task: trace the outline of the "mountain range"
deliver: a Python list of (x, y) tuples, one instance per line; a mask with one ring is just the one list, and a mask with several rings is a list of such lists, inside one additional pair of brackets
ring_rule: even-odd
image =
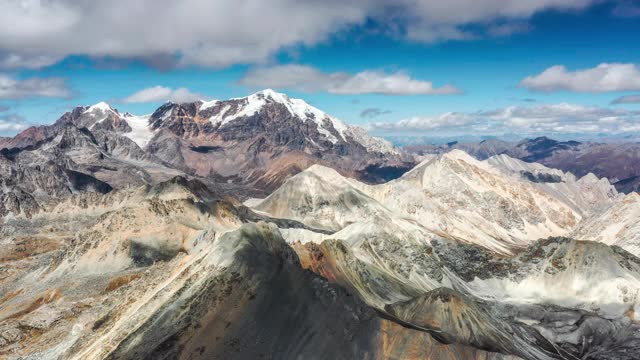
[(617, 171), (604, 154), (597, 168), (595, 155), (569, 165), (568, 154), (594, 154), (614, 146), (535, 139), (515, 144), (495, 141), (403, 150), (344, 123), (302, 101), (267, 89), (247, 97), (220, 101), (164, 104), (147, 117), (122, 113), (105, 103), (73, 109), (53, 124), (31, 128), (0, 143), (0, 357), (10, 359), (576, 359), (637, 359), (640, 352), (640, 217), (640, 195), (619, 185), (621, 177), (603, 176), (601, 171)]
[(640, 188), (640, 143), (620, 140), (601, 142), (557, 141), (544, 136), (536, 138), (517, 141), (507, 141), (495, 139), (490, 139), (477, 142), (451, 142), (444, 145), (415, 145), (404, 147), (407, 152), (417, 154), (439, 154), (455, 149), (460, 149), (481, 160), (497, 155), (504, 154), (528, 162), (534, 162), (575, 174), (580, 177), (592, 173), (599, 177), (606, 177), (615, 185), (618, 191), (626, 193), (637, 192)]
[(223, 101), (184, 103), (166, 103), (148, 116), (136, 116), (118, 111), (105, 103), (76, 108), (65, 114), (52, 125), (29, 128), (15, 137), (0, 139), (0, 159), (4, 174), (16, 173), (5, 180), (5, 194), (10, 188), (14, 199), (35, 196), (36, 200), (20, 200), (27, 207), (50, 195), (56, 197), (89, 187), (105, 190), (152, 183), (178, 175), (196, 176), (213, 186), (222, 187), (240, 197), (252, 193), (265, 194), (277, 187), (288, 177), (315, 163), (329, 165), (348, 175), (372, 182), (385, 181), (398, 176), (413, 165), (413, 159), (400, 153), (389, 142), (368, 136), (364, 129), (347, 125), (300, 100), (265, 89), (248, 97)]

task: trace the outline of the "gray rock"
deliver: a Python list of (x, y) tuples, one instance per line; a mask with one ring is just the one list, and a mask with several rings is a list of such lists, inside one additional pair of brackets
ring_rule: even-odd
[(3, 329), (0, 333), (0, 337), (9, 343), (12, 343), (20, 340), (23, 336), (22, 332), (19, 328), (15, 327), (9, 327), (11, 328)]
[(36, 310), (27, 315), (20, 320), (20, 325), (37, 329), (46, 329), (48, 328), (63, 317), (63, 313), (47, 304), (40, 307)]

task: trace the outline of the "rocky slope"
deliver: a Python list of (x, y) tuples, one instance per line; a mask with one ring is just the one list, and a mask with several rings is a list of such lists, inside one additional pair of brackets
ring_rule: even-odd
[(149, 119), (150, 129), (155, 135), (146, 146), (149, 152), (181, 169), (203, 176), (214, 176), (229, 181), (250, 183), (267, 190), (275, 189), (287, 178), (315, 163), (321, 163), (335, 168), (344, 173), (371, 181), (385, 181), (395, 174), (394, 168), (406, 169), (412, 165), (410, 158), (405, 158), (386, 141), (370, 137), (361, 129), (349, 126), (300, 100), (269, 90), (265, 90), (243, 98), (203, 103), (176, 104), (167, 103), (153, 113)]
[(487, 163), (504, 174), (517, 179), (523, 179), (540, 189), (571, 205), (573, 209), (583, 216), (612, 204), (619, 197), (615, 188), (606, 178), (599, 178), (591, 172), (579, 178), (572, 173), (550, 168), (538, 163), (531, 163), (516, 159), (506, 155), (497, 155), (486, 159)]
[(108, 194), (84, 193), (75, 195), (28, 218), (21, 215), (10, 217), (0, 231), (2, 236), (0, 294), (0, 357), (10, 359), (242, 359), (265, 358), (362, 359), (416, 358), (515, 359), (510, 356), (490, 352), (459, 344), (443, 345), (427, 332), (406, 327), (380, 316), (366, 304), (339, 286), (303, 269), (295, 253), (282, 238), (276, 225), (286, 228), (287, 224), (277, 220), (261, 217), (271, 223), (241, 224), (261, 216), (227, 202), (198, 182), (178, 178), (155, 185), (114, 191)]
[[(332, 169), (316, 165), (291, 178), (267, 199), (247, 201), (253, 211), (198, 181), (179, 177), (154, 184), (114, 189), (104, 194), (81, 190), (57, 201), (43, 202), (35, 213), (11, 213), (3, 217), (0, 288), (0, 356), (11, 359), (164, 359), (334, 358), (395, 359), (562, 359), (585, 358), (633, 359), (640, 345), (636, 316), (640, 295), (640, 260), (626, 251), (600, 243), (554, 238), (540, 240), (521, 238), (526, 246), (511, 257), (498, 256), (490, 244), (452, 236), (442, 229), (430, 229), (427, 220), (390, 203), (411, 186), (434, 192), (420, 200), (456, 204), (435, 183), (454, 185), (470, 202), (472, 192), (498, 194), (517, 204), (520, 199), (504, 189), (536, 193), (535, 204), (544, 215), (545, 207), (560, 206), (576, 216), (598, 215), (597, 209), (615, 206), (618, 202), (605, 182), (585, 183), (546, 167), (528, 168), (535, 180), (519, 173), (525, 164), (502, 157), (481, 163), (459, 152), (429, 160), (397, 180), (381, 185), (370, 185), (344, 177)], [(515, 207), (514, 218), (526, 218), (529, 208)], [(572, 210), (586, 204), (595, 210)], [(552, 175), (561, 181), (540, 182)], [(559, 192), (574, 195), (554, 199)], [(482, 224), (470, 223), (479, 233)], [(449, 217), (464, 208), (452, 208)]]
[[(503, 227), (499, 215), (506, 208), (498, 207), (481, 213), (500, 200), (485, 200), (478, 194), (495, 194), (514, 205), (505, 212), (511, 219), (526, 219), (537, 211), (546, 217), (543, 223), (557, 223), (561, 219), (557, 209), (563, 209), (576, 220), (551, 230), (567, 235), (606, 210), (617, 206), (620, 198), (608, 182), (587, 177), (582, 179), (540, 165), (536, 166), (502, 156), (480, 162), (461, 153), (454, 152), (428, 160), (400, 178), (387, 184), (372, 186), (342, 177), (334, 171), (317, 166), (292, 178), (265, 200), (247, 202), (257, 211), (338, 231), (333, 234), (322, 234), (302, 229), (289, 229), (282, 232), (298, 253), (303, 266), (348, 289), (385, 316), (408, 327), (428, 332), (441, 342), (462, 344), (530, 359), (633, 359), (640, 348), (639, 325), (636, 320), (640, 297), (640, 259), (617, 246), (611, 247), (602, 242), (580, 241), (557, 237), (540, 240), (540, 230), (520, 234), (521, 245), (514, 247), (512, 237), (491, 237), (503, 228), (506, 234), (518, 234), (517, 230)], [(431, 227), (434, 217), (453, 225), (458, 211), (464, 211), (467, 233), (452, 227)], [(433, 207), (409, 212), (402, 197)], [(507, 257), (495, 255), (503, 249), (517, 254)], [(447, 204), (447, 211), (435, 212), (436, 204)], [(457, 203), (451, 196), (466, 196)], [(529, 201), (525, 194), (535, 194)]]
[(440, 341), (459, 343), (490, 350), (514, 354), (527, 359), (634, 359), (640, 345), (639, 326), (635, 318), (639, 296), (638, 259), (623, 250), (596, 243), (557, 238), (535, 242), (517, 257), (503, 259), (472, 245), (461, 245), (441, 239), (412, 244), (385, 237), (379, 239), (367, 238), (359, 246), (349, 246), (340, 240), (326, 240), (320, 244), (311, 243), (295, 245), (304, 265), (350, 289), (389, 317), (406, 325), (429, 332)]
[(441, 146), (411, 146), (406, 148), (409, 152), (417, 154), (437, 154), (447, 152), (453, 149), (462, 150), (482, 160), (497, 155), (504, 154), (530, 163), (535, 162), (567, 172), (570, 172), (579, 177), (592, 173), (599, 177), (608, 178), (616, 187), (618, 191), (625, 193), (638, 191), (640, 183), (640, 147), (639, 143), (619, 141), (601, 142), (558, 141), (545, 137), (540, 137), (516, 142), (511, 142), (492, 139), (474, 143), (459, 143), (455, 142)]
[(432, 233), (482, 246), (501, 254), (511, 254), (538, 238), (566, 235), (577, 226), (582, 217), (613, 202), (617, 193), (607, 181), (588, 177), (577, 179), (573, 176), (538, 165), (536, 169), (523, 162), (505, 157), (492, 158), (486, 161), (479, 161), (460, 151), (453, 151), (435, 158), (426, 160), (398, 179), (381, 185), (368, 185), (353, 179), (346, 179), (332, 169), (316, 166), (292, 178), (263, 201), (252, 204), (256, 210), (266, 212), (274, 216), (294, 219), (332, 230), (342, 230), (350, 224), (365, 220), (384, 223), (400, 217), (417, 224)]
[(1, 190), (0, 214), (5, 215), (9, 213), (29, 215), (47, 203), (61, 200), (75, 193), (87, 191), (101, 193), (107, 193), (114, 189), (156, 183), (184, 173), (169, 166), (158, 159), (144, 152), (136, 143), (114, 131), (114, 128), (127, 128), (127, 124), (116, 111), (104, 105), (87, 108), (78, 108), (59, 119), (55, 124), (28, 129), (16, 136), (0, 144), (0, 176)]
[(611, 245), (617, 245), (634, 254), (640, 257), (640, 196), (636, 193), (631, 193), (621, 198), (610, 206), (603, 209), (599, 212), (593, 214), (584, 220), (573, 233), (572, 236), (578, 239), (591, 239)]

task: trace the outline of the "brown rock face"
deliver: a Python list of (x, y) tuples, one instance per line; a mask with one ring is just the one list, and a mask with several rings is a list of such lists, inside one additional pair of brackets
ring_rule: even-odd
[(148, 121), (157, 133), (147, 147), (150, 153), (184, 171), (200, 176), (216, 177), (222, 180), (250, 184), (259, 189), (269, 192), (281, 185), (285, 179), (316, 163), (334, 167), (340, 172), (374, 182), (385, 181), (399, 176), (414, 164), (412, 159), (384, 150), (365, 147), (356, 132), (346, 129), (344, 124), (323, 114), (326, 119), (317, 119), (319, 114), (293, 112), (289, 98), (280, 99), (283, 94), (258, 93), (246, 98), (218, 102), (213, 106), (200, 110), (201, 103), (174, 104), (168, 103), (157, 110)]

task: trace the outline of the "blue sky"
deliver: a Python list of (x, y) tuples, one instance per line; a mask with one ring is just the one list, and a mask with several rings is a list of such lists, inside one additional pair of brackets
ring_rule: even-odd
[[(221, 99), (244, 96), (267, 86), (306, 101), (347, 123), (368, 126), (375, 135), (403, 134), (427, 136), (499, 135), (509, 133), (561, 135), (583, 133), (594, 135), (640, 131), (640, 96), (640, 48), (640, 1), (539, 0), (539, 4), (523, 10), (513, 1), (501, 0), (495, 10), (489, 6), (474, 8), (463, 0), (452, 1), (451, 10), (435, 1), (408, 0), (383, 16), (378, 13), (380, 6), (369, 1), (354, 1), (347, 9), (326, 9), (340, 2), (300, 1), (293, 10), (287, 0), (275, 1), (268, 15), (259, 9), (252, 15), (250, 1), (230, 8), (225, 17), (245, 29), (238, 31), (205, 28), (175, 30), (187, 41), (133, 26), (116, 34), (123, 25), (105, 18), (99, 29), (84, 27), (88, 37), (79, 39), (74, 26), (80, 21), (112, 11), (116, 20), (125, 15), (115, 1), (110, 9), (93, 9), (90, 1), (76, 7), (67, 2), (9, 1), (9, 5), (0, 5), (0, 9), (36, 28), (0, 29), (0, 78), (0, 128), (0, 135), (12, 135), (28, 125), (51, 123), (74, 106), (106, 101), (119, 110), (138, 114), (149, 113), (176, 94), (167, 92), (184, 87), (179, 99)], [(277, 28), (289, 11), (306, 16), (318, 16), (318, 20), (292, 21), (291, 30)], [(164, 87), (153, 96), (130, 98), (134, 93), (153, 87)], [(546, 70), (561, 64), (565, 73), (541, 75)], [(252, 16), (267, 28), (250, 29)], [(47, 25), (44, 19), (56, 15), (60, 24)], [(470, 16), (461, 18), (455, 12), (469, 7)], [(613, 105), (611, 101), (625, 96), (626, 102)], [(526, 77), (533, 77), (529, 85), (522, 85)], [(167, 26), (190, 27), (181, 22)], [(208, 2), (202, 10), (214, 10)], [(615, 66), (597, 69), (601, 63)], [(144, 11), (162, 11), (151, 6)], [(57, 36), (47, 41), (50, 31)], [(294, 66), (299, 75), (291, 76)], [(406, 90), (415, 84), (414, 92)], [(444, 89), (449, 84), (455, 91)], [(188, 0), (195, 7), (197, 0)]]

